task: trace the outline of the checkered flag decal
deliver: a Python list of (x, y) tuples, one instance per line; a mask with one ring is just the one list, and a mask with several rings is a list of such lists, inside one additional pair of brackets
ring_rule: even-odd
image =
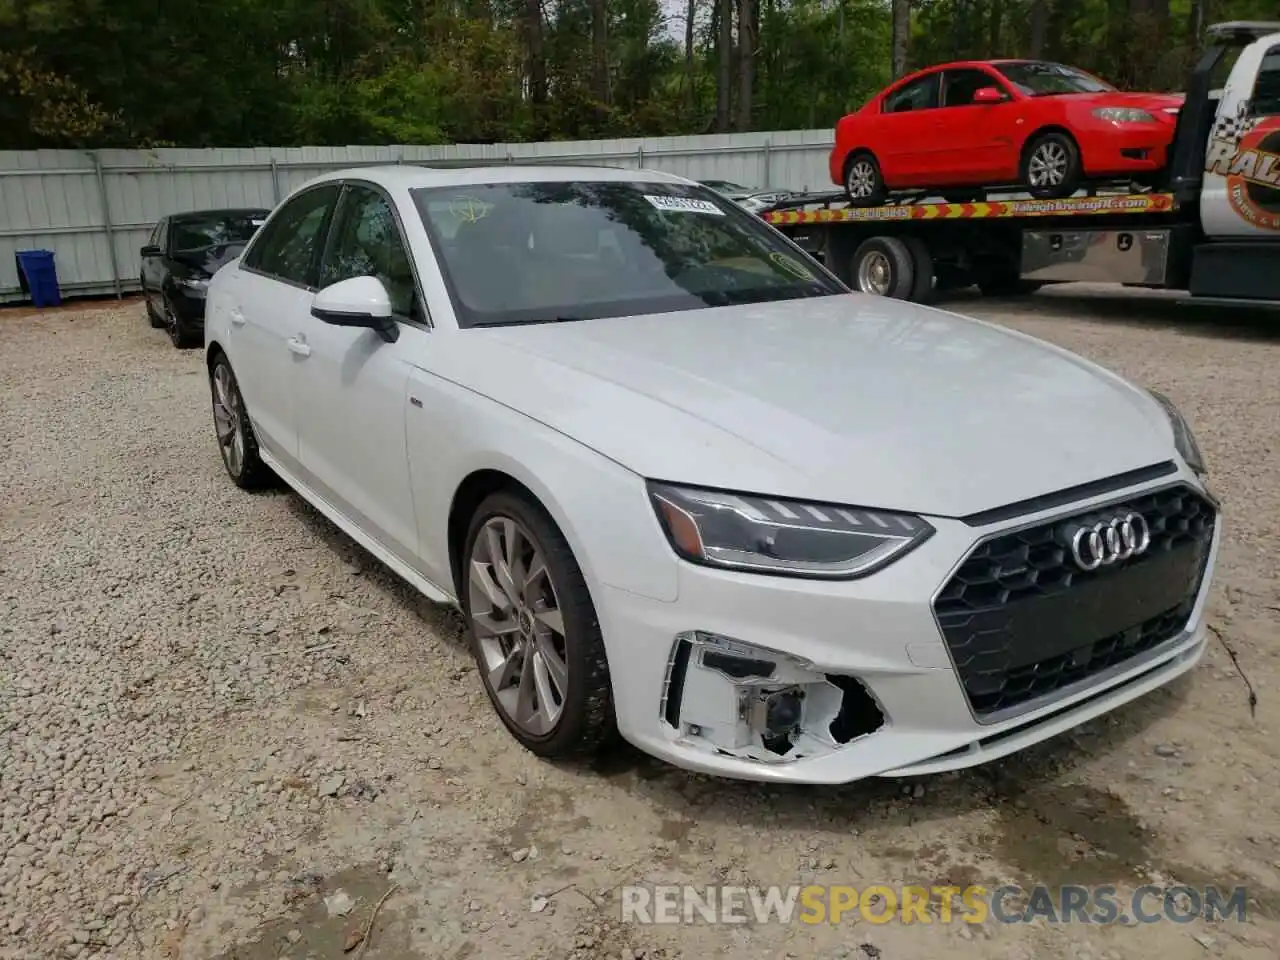
[(1221, 116), (1216, 120), (1211, 133), (1211, 139), (1232, 143), (1236, 143), (1259, 123), (1259, 118), (1252, 118), (1248, 116), (1249, 106), (1247, 102), (1240, 102), (1236, 115)]

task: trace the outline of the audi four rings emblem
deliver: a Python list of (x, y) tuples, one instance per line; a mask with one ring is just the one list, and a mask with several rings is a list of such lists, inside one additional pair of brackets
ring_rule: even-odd
[(1070, 548), (1073, 559), (1081, 570), (1090, 571), (1142, 554), (1148, 549), (1151, 539), (1149, 526), (1140, 514), (1132, 512), (1101, 522), (1079, 527), (1070, 535)]

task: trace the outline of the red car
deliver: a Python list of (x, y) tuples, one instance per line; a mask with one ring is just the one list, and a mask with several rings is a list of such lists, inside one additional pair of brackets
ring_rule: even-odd
[(1039, 197), (1069, 197), (1084, 180), (1123, 177), (1150, 178), (1164, 167), (1183, 95), (1124, 93), (1084, 71), (1057, 63), (1026, 60), (962, 61), (928, 68), (906, 76), (839, 121), (830, 161), (831, 181), (844, 187), (853, 203), (864, 206), (882, 203), (889, 190), (991, 187), (1017, 184)]

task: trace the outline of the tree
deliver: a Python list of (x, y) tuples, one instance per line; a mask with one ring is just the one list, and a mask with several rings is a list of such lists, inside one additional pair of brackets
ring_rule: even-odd
[(717, 67), (715, 127), (718, 132), (726, 132), (730, 129), (731, 115), (733, 69), (733, 0), (715, 0), (716, 49)]
[(1207, 21), (1275, 17), (1272, 0), (1154, 0), (684, 0), (684, 30), (667, 26), (666, 0), (195, 0), (158, 6), (150, 0), (0, 0), (0, 148), (420, 143), (635, 136), (756, 129), (826, 128), (909, 68), (961, 57), (1041, 56), (1077, 65), (1127, 88), (1181, 90)]
[(908, 51), (911, 23), (909, 0), (892, 0), (891, 14), (892, 18), (891, 74), (895, 79), (904, 75), (907, 71)]
[(752, 108), (755, 73), (754, 66), (759, 26), (758, 7), (755, 0), (738, 0), (738, 82), (737, 129), (746, 131), (752, 129)]

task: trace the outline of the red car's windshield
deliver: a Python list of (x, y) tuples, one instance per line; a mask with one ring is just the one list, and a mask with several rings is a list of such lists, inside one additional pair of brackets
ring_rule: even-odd
[(995, 68), (1024, 94), (1032, 97), (1064, 94), (1110, 92), (1116, 88), (1076, 68), (1050, 62), (1020, 61), (996, 64)]

